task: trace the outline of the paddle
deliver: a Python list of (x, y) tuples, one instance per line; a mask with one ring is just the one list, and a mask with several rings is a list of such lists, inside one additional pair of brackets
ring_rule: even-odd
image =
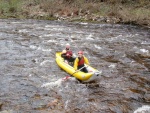
[(83, 67), (77, 70), (72, 74), (71, 75), (71, 76), (77, 72), (81, 70), (86, 67), (88, 66), (83, 66)]
[[(89, 67), (87, 66), (83, 66), (83, 67), (78, 70), (77, 70), (72, 74), (70, 75), (73, 76), (73, 74), (74, 74), (79, 71), (86, 67)], [(62, 80), (66, 80), (70, 78), (70, 76), (67, 76), (62, 79)]]

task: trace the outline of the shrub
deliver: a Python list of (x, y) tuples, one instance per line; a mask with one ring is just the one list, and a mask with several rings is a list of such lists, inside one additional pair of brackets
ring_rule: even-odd
[(0, 10), (4, 12), (2, 13), (13, 13), (21, 10), (20, 4), (21, 6), (21, 0), (7, 0), (7, 1), (5, 0), (1, 0), (0, 3)]

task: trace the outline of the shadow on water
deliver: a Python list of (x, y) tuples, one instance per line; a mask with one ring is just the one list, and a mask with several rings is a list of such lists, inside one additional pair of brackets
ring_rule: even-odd
[[(11, 19), (6, 20), (0, 19), (0, 58), (1, 62), (0, 69), (0, 111), (10, 113), (14, 112), (21, 113), (91, 113), (129, 113), (150, 112), (150, 52), (150, 34), (149, 29), (144, 29), (136, 26), (126, 25), (120, 25), (81, 23), (72, 23), (52, 21), (34, 20), (15, 20)], [(103, 72), (102, 76), (93, 82), (87, 83), (83, 83), (76, 80), (75, 78), (71, 77), (67, 80), (61, 79), (69, 75), (59, 68), (55, 62), (55, 55), (56, 51), (61, 51), (66, 43), (70, 43), (74, 53), (76, 53), (80, 50), (84, 50), (84, 54), (89, 60), (91, 65), (97, 69)]]

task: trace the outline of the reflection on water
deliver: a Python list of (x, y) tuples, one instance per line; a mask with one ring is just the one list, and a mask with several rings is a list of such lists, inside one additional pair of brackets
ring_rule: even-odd
[[(86, 23), (70, 23), (50, 21), (30, 20), (0, 20), (0, 59), (1, 63), (0, 68), (0, 111), (8, 110), (6, 112), (33, 113), (46, 113), (50, 112), (71, 113), (131, 113), (138, 113), (146, 110), (150, 112), (150, 89), (150, 34), (149, 29), (146, 29), (135, 26), (127, 25), (94, 24)], [(82, 83), (71, 77), (65, 81), (63, 78), (68, 75), (55, 64), (55, 51), (61, 51), (66, 43), (71, 43), (73, 52), (77, 53), (81, 48), (84, 52), (86, 57), (88, 57), (92, 66), (103, 71), (103, 75), (99, 78), (97, 82), (87, 83)]]

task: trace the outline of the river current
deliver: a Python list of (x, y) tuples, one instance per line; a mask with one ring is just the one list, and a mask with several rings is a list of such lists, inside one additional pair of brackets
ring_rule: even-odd
[[(94, 24), (90, 23), (68, 22), (37, 20), (26, 20), (2, 19), (0, 21), (0, 113), (5, 111), (8, 113), (143, 113), (142, 110), (146, 113), (150, 113), (150, 29), (146, 29), (138, 26), (113, 24)], [(97, 69), (102, 71), (102, 74), (96, 82), (88, 83), (81, 83), (72, 77), (65, 81), (61, 79), (69, 75), (57, 66), (55, 59), (55, 53), (58, 51), (62, 51), (66, 43), (70, 43), (72, 51), (76, 54), (80, 50), (84, 50), (84, 55), (88, 58), (91, 65)]]

